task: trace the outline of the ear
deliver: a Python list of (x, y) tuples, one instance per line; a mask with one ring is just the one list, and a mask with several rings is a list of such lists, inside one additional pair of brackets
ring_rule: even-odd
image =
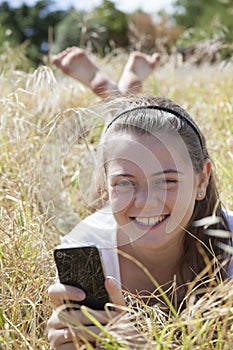
[(204, 163), (203, 169), (201, 173), (198, 174), (198, 182), (197, 187), (196, 200), (202, 200), (205, 198), (206, 194), (206, 190), (209, 183), (210, 176), (211, 174), (212, 164), (210, 160), (208, 159), (206, 159)]

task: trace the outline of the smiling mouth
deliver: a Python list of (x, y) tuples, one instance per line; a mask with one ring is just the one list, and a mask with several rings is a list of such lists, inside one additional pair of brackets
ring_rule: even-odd
[(151, 227), (157, 225), (165, 220), (168, 216), (169, 215), (162, 215), (160, 216), (147, 218), (137, 217), (131, 218), (138, 224), (142, 226), (149, 226)]

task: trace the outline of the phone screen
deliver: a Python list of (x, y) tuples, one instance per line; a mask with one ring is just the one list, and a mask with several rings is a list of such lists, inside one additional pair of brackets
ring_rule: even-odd
[(66, 248), (57, 248), (54, 252), (54, 256), (57, 267), (59, 278), (61, 283), (71, 285), (82, 289), (86, 294), (86, 299), (78, 303), (78, 304), (87, 306), (93, 309), (99, 310), (103, 310), (106, 302), (109, 302), (109, 297), (104, 285), (105, 278), (100, 255), (98, 248), (93, 246), (86, 246), (88, 247)]

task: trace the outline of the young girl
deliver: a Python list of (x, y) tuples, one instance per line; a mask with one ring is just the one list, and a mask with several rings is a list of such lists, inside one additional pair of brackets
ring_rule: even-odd
[[(212, 171), (212, 166), (203, 135), (194, 121), (186, 111), (168, 99), (152, 97), (125, 98), (125, 103), (116, 111), (114, 108), (115, 117), (106, 127), (99, 149), (101, 156), (100, 170), (104, 175), (104, 183), (103, 190), (108, 194), (108, 206), (88, 217), (74, 228), (74, 230), (63, 239), (63, 246), (95, 244), (99, 247), (102, 253), (107, 278), (105, 284), (112, 302), (117, 305), (124, 305), (125, 301), (120, 289), (140, 296), (151, 303), (156, 303), (156, 286), (136, 261), (148, 269), (155, 280), (167, 293), (177, 310), (185, 307), (184, 299), (190, 283), (196, 281), (201, 290), (215, 285), (232, 275), (232, 268), (229, 257), (221, 247), (221, 243), (232, 245), (233, 213), (222, 208), (218, 195)], [(48, 323), (48, 333), (50, 344), (54, 349), (69, 350), (75, 349), (72, 332), (54, 311)], [(65, 300), (82, 300), (86, 297), (83, 291), (74, 287), (57, 283), (49, 288), (49, 295), (54, 308), (62, 305)], [(93, 337), (82, 329), (82, 325), (86, 325), (88, 329), (97, 333), (100, 331), (78, 310), (74, 312), (81, 326), (74, 329), (75, 337), (81, 342), (80, 337), (83, 336), (90, 341), (94, 341)], [(109, 315), (104, 311), (95, 311), (95, 317), (103, 324), (107, 323)], [(223, 230), (226, 234), (221, 236), (222, 231), (217, 235), (210, 235), (207, 229)], [(212, 216), (209, 226), (201, 219)], [(176, 292), (172, 287), (176, 282)], [(112, 311), (113, 316), (117, 311)]]

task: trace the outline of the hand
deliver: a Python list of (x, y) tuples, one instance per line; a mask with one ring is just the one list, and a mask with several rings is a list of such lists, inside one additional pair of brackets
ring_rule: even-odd
[[(68, 313), (70, 318), (75, 322), (71, 323), (76, 325), (71, 329), (67, 322), (55, 308), (48, 322), (48, 339), (53, 349), (60, 350), (74, 350), (78, 348), (75, 346), (74, 339), (77, 339), (78, 343), (82, 344), (82, 336), (90, 342), (95, 342), (96, 338), (83, 329), (83, 326), (86, 326), (88, 330), (96, 334), (97, 334), (101, 331), (97, 326), (93, 325), (89, 318), (85, 317), (81, 310), (72, 310)], [(56, 308), (64, 304), (64, 300), (71, 300), (80, 301), (85, 299), (85, 293), (81, 290), (75, 287), (58, 283), (49, 287), (49, 295), (52, 305)], [(105, 286), (113, 303), (121, 306), (125, 306), (124, 298), (123, 297), (113, 278), (108, 277), (105, 282)], [(110, 319), (118, 314), (120, 310), (113, 311), (109, 312), (92, 310), (93, 311), (87, 310), (103, 325), (107, 323)]]

